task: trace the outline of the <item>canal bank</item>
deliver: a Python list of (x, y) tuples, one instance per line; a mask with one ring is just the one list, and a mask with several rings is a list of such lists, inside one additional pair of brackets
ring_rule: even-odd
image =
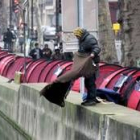
[[(81, 96), (73, 91), (69, 94), (67, 99), (65, 108), (61, 108), (47, 101), (44, 97), (40, 97), (39, 92), (45, 85), (44, 83), (40, 84), (26, 84), (18, 85), (14, 83), (7, 83), (6, 78), (5, 81), (0, 76), (0, 110), (2, 115), (0, 115), (0, 123), (4, 125), (3, 128), (1, 124), (0, 133), (3, 134), (2, 138), (0, 137), (1, 140), (6, 140), (6, 135), (8, 136), (13, 135), (19, 139), (8, 139), (11, 140), (22, 140), (26, 139), (45, 140), (140, 140), (140, 113), (134, 110), (121, 106), (110, 103), (107, 104), (101, 103), (91, 107), (84, 107), (80, 105), (81, 101)], [(16, 134), (20, 129), (19, 134), (22, 136), (17, 136)], [(3, 132), (2, 129), (7, 130), (7, 132)], [(3, 119), (5, 115), (7, 119)], [(15, 129), (14, 126), (18, 126)], [(10, 122), (7, 120), (11, 120)], [(21, 135), (22, 133), (25, 135)]]

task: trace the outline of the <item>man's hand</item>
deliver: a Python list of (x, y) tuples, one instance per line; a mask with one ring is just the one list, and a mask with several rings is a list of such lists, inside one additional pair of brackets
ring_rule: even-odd
[(92, 58), (94, 58), (95, 54), (94, 56), (94, 53), (91, 53), (90, 56)]

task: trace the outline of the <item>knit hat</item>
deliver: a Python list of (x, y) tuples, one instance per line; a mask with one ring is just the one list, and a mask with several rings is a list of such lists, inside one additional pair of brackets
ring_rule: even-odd
[(77, 28), (73, 31), (73, 32), (75, 36), (81, 37), (83, 34), (83, 29), (79, 27)]

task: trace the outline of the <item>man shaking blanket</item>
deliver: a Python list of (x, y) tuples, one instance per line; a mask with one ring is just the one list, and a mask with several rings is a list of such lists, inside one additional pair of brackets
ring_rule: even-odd
[(98, 64), (100, 60), (99, 57), (100, 49), (98, 46), (97, 40), (90, 34), (84, 29), (78, 28), (74, 30), (74, 34), (77, 38), (79, 42), (79, 50), (74, 55), (73, 64), (71, 70), (65, 73), (60, 75), (53, 83), (51, 83), (43, 88), (40, 92), (40, 94), (44, 96), (45, 98), (51, 102), (56, 104), (62, 107), (64, 107), (64, 100), (66, 97), (71, 88), (73, 81), (80, 77), (85, 77), (85, 84), (87, 91), (87, 97), (85, 101), (80, 104), (87, 106), (96, 104), (96, 86), (95, 84), (96, 76), (98, 72)]

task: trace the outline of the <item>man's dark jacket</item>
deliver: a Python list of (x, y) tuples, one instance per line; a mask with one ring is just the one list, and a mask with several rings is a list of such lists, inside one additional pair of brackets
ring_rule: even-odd
[(8, 32), (4, 33), (3, 41), (9, 43), (11, 43), (14, 38), (15, 40), (13, 33), (10, 31), (6, 31)]
[(89, 32), (84, 29), (83, 30), (83, 34), (81, 38), (79, 40), (79, 48), (78, 52), (83, 53), (90, 53), (88, 54), (94, 53), (95, 57), (93, 59), (95, 63), (99, 63), (100, 61), (100, 59), (99, 54), (101, 50), (98, 45), (98, 43), (96, 39), (93, 35), (89, 34)]
[[(37, 55), (35, 54), (37, 49), (38, 48), (35, 48), (31, 50), (29, 54), (32, 58), (33, 60), (37, 60)], [(39, 48), (38, 47), (40, 58), (43, 58), (43, 54), (41, 49)]]

